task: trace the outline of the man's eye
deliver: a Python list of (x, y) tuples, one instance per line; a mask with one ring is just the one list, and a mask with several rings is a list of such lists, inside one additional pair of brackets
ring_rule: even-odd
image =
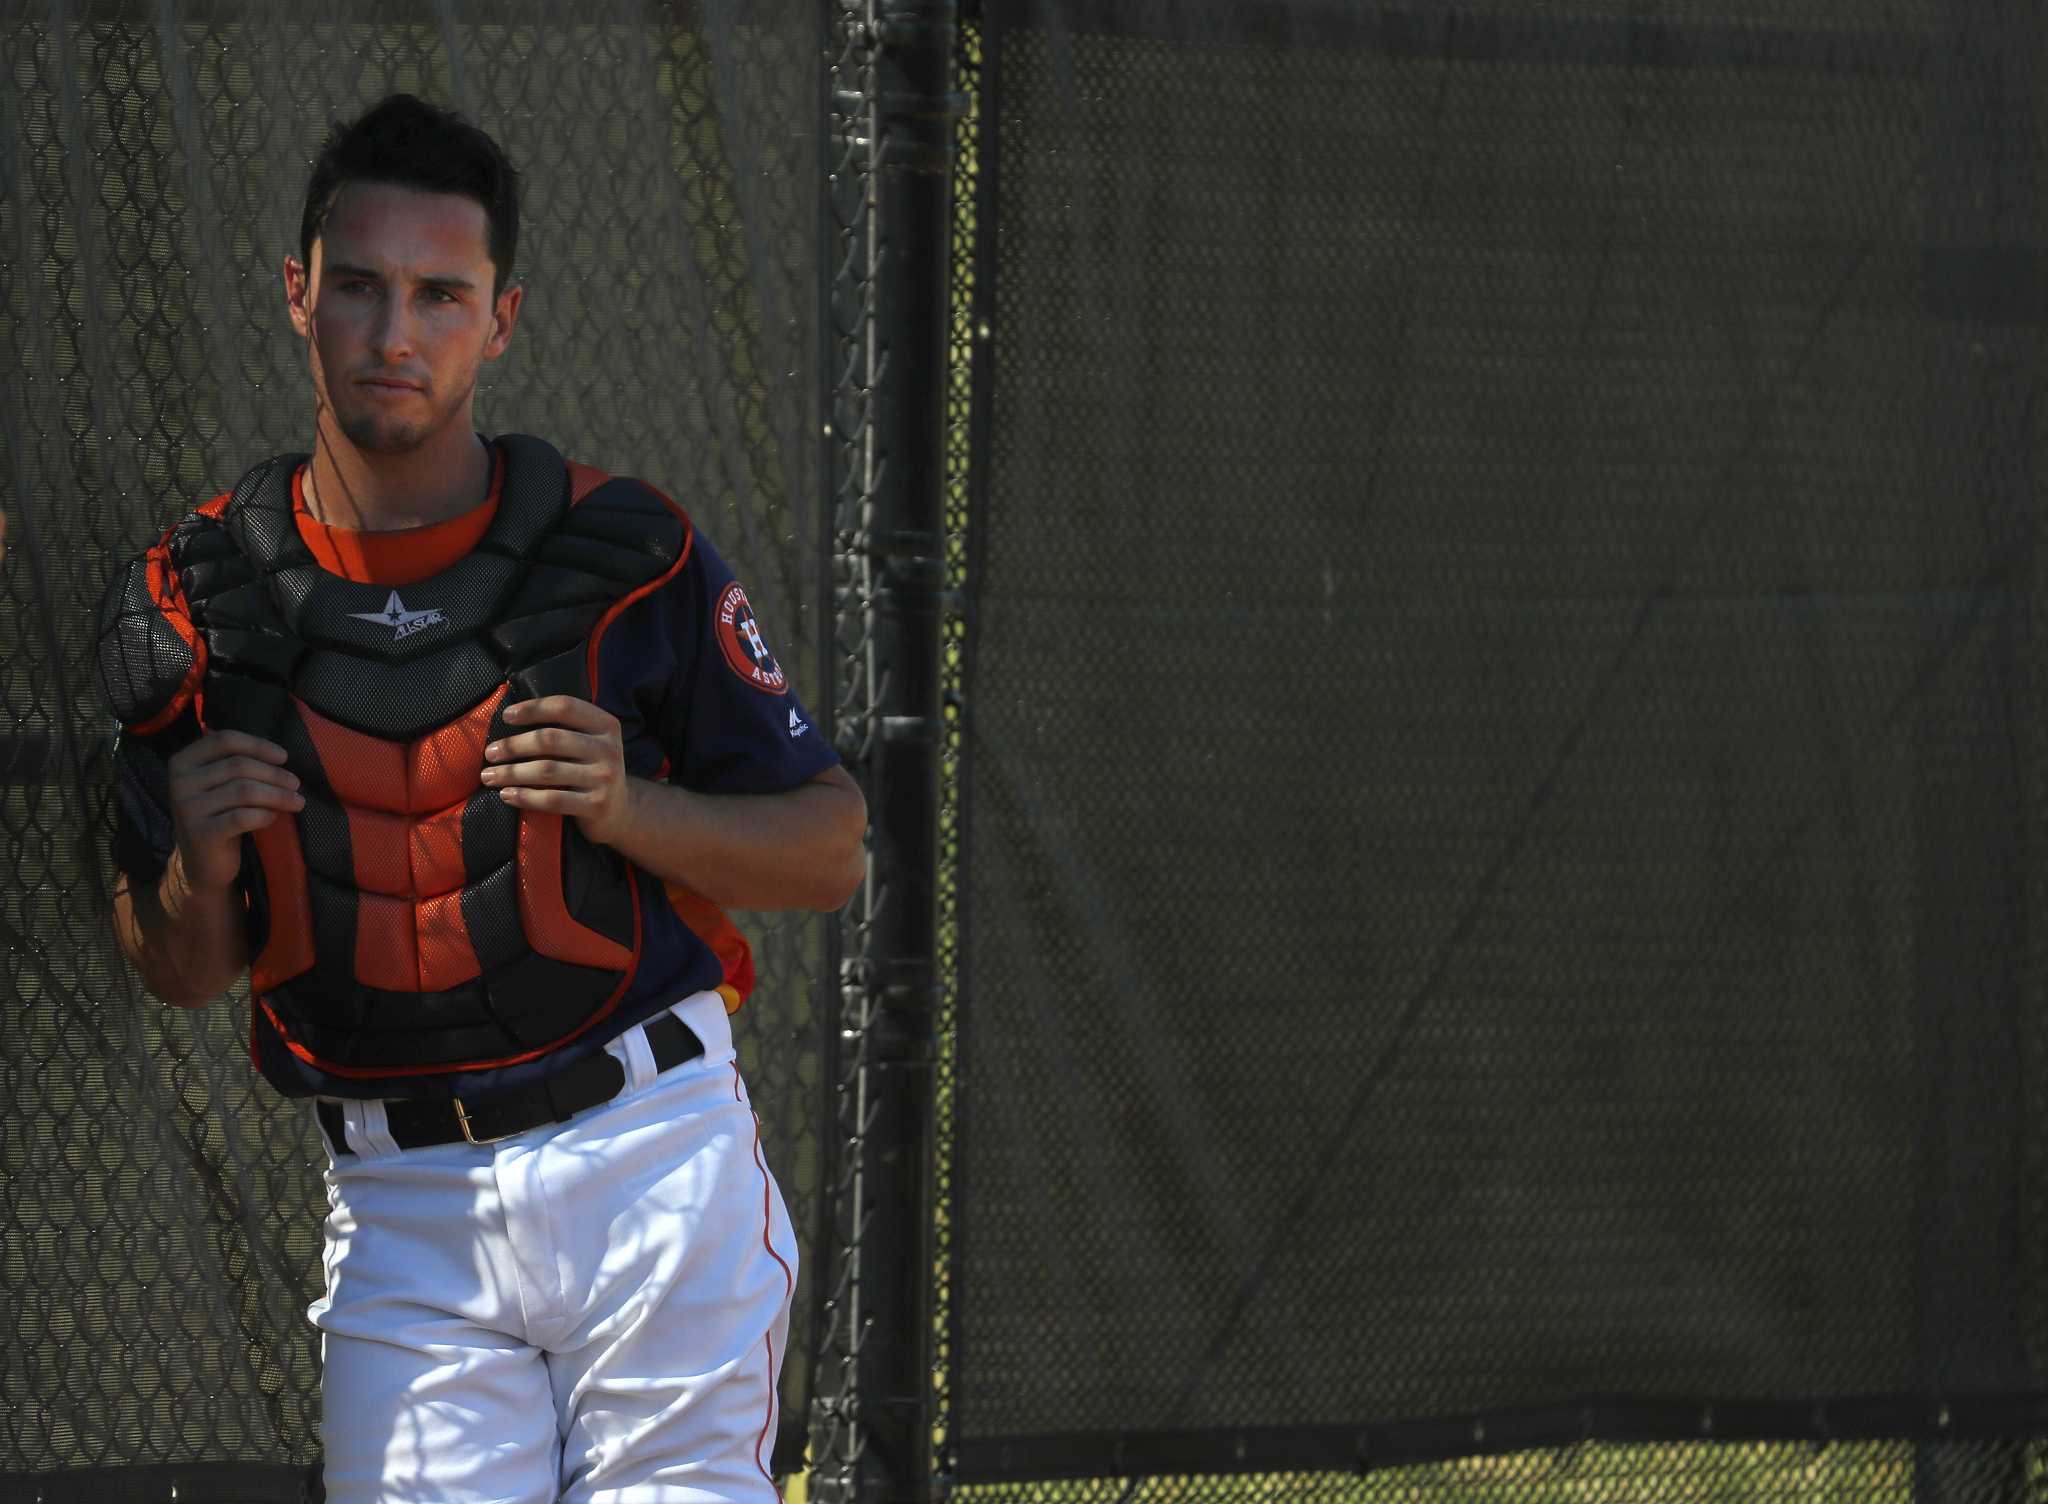
[(351, 279), (340, 284), (341, 291), (348, 292), (373, 289), (373, 284), (360, 279)]
[(427, 290), (428, 296), (451, 304), (458, 300), (447, 289), (431, 288)]

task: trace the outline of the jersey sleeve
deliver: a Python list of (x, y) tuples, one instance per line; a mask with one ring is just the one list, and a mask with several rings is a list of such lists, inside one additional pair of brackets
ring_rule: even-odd
[(795, 693), (744, 590), (712, 545), (698, 532), (689, 559), (664, 593), (668, 632), (676, 654), (676, 670), (660, 717), (659, 735), (670, 762), (669, 781), (697, 792), (750, 794), (782, 792), (811, 779), (840, 761)]

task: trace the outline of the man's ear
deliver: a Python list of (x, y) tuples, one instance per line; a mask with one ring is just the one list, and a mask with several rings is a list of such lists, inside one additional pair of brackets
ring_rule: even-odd
[(303, 338), (310, 337), (309, 279), (306, 268), (295, 256), (286, 255), (283, 265), (284, 280), (289, 314), (294, 330)]
[(494, 360), (502, 354), (510, 341), (523, 299), (523, 287), (515, 284), (498, 295), (493, 310), (493, 329), (484, 349), (482, 358)]

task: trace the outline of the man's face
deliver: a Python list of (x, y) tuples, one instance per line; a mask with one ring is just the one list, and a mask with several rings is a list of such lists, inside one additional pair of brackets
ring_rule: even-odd
[(293, 325), (309, 342), (309, 362), (319, 403), (350, 442), (367, 453), (406, 454), (457, 423), (466, 431), (481, 362), (498, 357), (509, 341), (522, 294), (515, 286), (493, 300), (486, 211), (474, 199), (374, 182), (349, 182), (342, 186), (314, 243), (310, 270), (289, 257), (284, 270)]

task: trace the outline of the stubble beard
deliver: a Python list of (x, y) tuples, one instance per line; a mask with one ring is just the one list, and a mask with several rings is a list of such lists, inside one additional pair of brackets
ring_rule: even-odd
[(337, 425), (349, 442), (360, 452), (389, 455), (405, 454), (417, 450), (444, 425), (435, 419), (407, 420), (395, 416), (358, 410), (346, 411), (330, 404)]
[(334, 400), (334, 386), (323, 370), (320, 388), (327, 411), (341, 433), (358, 452), (383, 455), (402, 455), (416, 451), (449, 425), (458, 416), (473, 393), (478, 372), (470, 369), (462, 392), (451, 405), (434, 404), (430, 393), (424, 395), (429, 410), (424, 417), (409, 417), (377, 410), (368, 398), (345, 407)]

